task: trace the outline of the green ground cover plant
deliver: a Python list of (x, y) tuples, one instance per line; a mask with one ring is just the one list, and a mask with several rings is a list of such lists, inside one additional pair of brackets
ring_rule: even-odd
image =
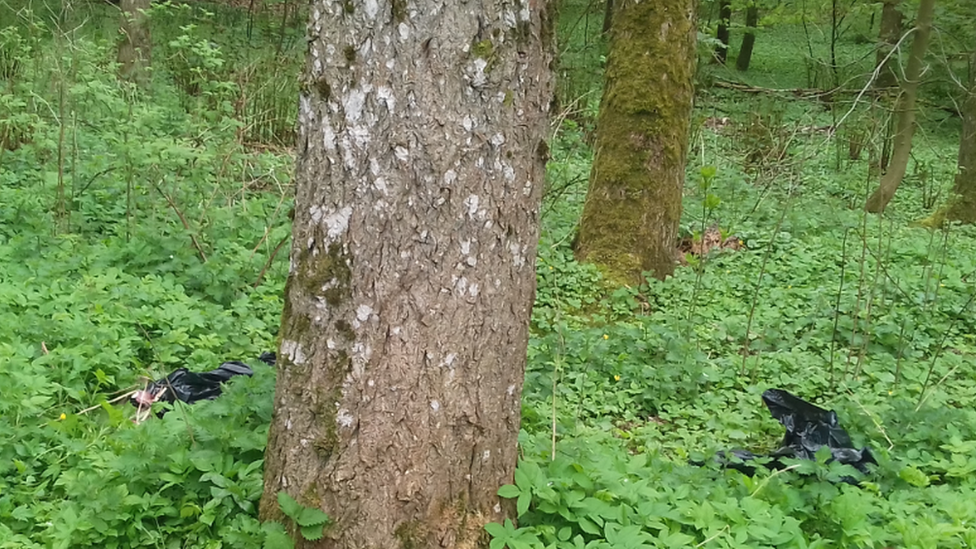
[[(491, 549), (554, 548), (750, 547), (962, 548), (976, 546), (976, 383), (972, 364), (976, 348), (976, 232), (960, 226), (929, 229), (916, 223), (937, 208), (954, 174), (959, 120), (938, 107), (925, 109), (908, 178), (882, 219), (860, 210), (876, 179), (873, 168), (884, 126), (883, 106), (866, 97), (857, 104), (769, 92), (754, 95), (707, 84), (728, 79), (763, 88), (807, 87), (807, 69), (827, 55), (819, 42), (808, 64), (795, 62), (809, 51), (802, 27), (774, 12), (760, 35), (749, 75), (702, 64), (685, 196), (682, 232), (690, 243), (713, 231), (737, 246), (686, 257), (674, 277), (629, 288), (609, 288), (594, 267), (575, 262), (572, 245), (586, 190), (604, 50), (600, 5), (566, 1), (560, 11), (559, 95), (537, 268), (539, 282), (524, 390), (520, 461), (514, 481), (498, 492), (513, 501), (517, 519), (485, 528)], [(0, 549), (100, 547), (280, 547), (322, 535), (328, 518), (281, 500), (287, 524), (261, 524), (256, 515), (275, 374), (255, 358), (274, 347), (288, 266), (291, 152), (302, 26), (261, 17), (248, 37), (246, 12), (226, 6), (158, 6), (153, 13), (156, 60), (150, 90), (119, 84), (114, 72), (116, 13), (94, 1), (66, 14), (37, 2), (32, 11), (0, 5), (0, 45), (0, 476)], [(716, 452), (737, 447), (764, 453), (778, 447), (784, 429), (762, 408), (761, 393), (776, 386), (837, 412), (857, 446), (870, 446), (880, 464), (867, 476), (827, 460), (788, 463), (786, 470), (759, 469), (753, 477), (718, 466)], [(220, 399), (174, 409), (136, 426), (122, 395), (181, 366), (203, 372), (231, 359), (245, 359), (256, 374), (229, 382)], [(848, 79), (869, 72), (871, 47), (851, 31), (839, 49)]]

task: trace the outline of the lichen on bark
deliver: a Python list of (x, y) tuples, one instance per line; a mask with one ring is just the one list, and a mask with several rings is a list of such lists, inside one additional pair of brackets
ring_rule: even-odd
[(673, 272), (677, 231), (681, 213), (681, 202), (693, 93), (696, 35), (694, 2), (690, 0), (661, 0), (653, 2), (626, 0), (616, 4), (595, 144), (595, 153), (577, 246), (577, 257), (598, 264), (612, 283), (639, 284), (643, 270), (662, 278)]

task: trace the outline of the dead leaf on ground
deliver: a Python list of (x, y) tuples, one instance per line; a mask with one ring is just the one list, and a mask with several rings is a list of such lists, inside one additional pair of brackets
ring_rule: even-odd
[(697, 238), (693, 236), (684, 238), (680, 240), (677, 249), (677, 254), (681, 263), (686, 264), (684, 257), (688, 254), (697, 257), (701, 257), (715, 250), (725, 249), (738, 250), (744, 246), (743, 242), (735, 235), (730, 235), (723, 238), (720, 230), (718, 224), (714, 224), (705, 230), (704, 234)]

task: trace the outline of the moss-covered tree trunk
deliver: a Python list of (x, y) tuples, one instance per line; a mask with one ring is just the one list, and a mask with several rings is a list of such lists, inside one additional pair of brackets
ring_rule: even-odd
[(901, 92), (895, 104), (896, 130), (893, 140), (893, 147), (891, 159), (887, 169), (882, 178), (878, 188), (868, 199), (865, 208), (868, 212), (875, 213), (883, 212), (897, 190), (905, 175), (911, 151), (913, 134), (915, 130), (916, 100), (917, 92), (931, 31), (935, 0), (921, 0), (916, 21), (916, 26), (904, 79), (901, 83)]
[(736, 61), (736, 69), (744, 72), (749, 69), (756, 39), (756, 29), (759, 19), (759, 8), (754, 2), (749, 4), (746, 11), (746, 27)]
[(314, 0), (310, 7), (309, 46), (299, 103), (295, 210), (290, 273), (285, 294), (274, 410), (267, 449), (261, 517), (281, 519), (275, 495), (284, 490), (304, 506), (323, 509), (335, 522), (322, 540), (308, 541), (296, 534), (299, 548), (359, 549), (468, 548), (479, 546), (485, 522), (504, 519), (508, 508), (497, 495), (498, 488), (513, 478), (530, 312), (534, 297), (539, 204), (544, 180), (545, 135), (552, 92), (549, 4), (543, 0), (471, 0), (467, 2), (430, 3), (413, 0)]
[(147, 69), (151, 60), (151, 38), (148, 19), (146, 13), (150, 6), (150, 0), (121, 0), (120, 4), (121, 14), (120, 32), (121, 36), (118, 49), (118, 57), (120, 77), (143, 86), (147, 85), (148, 79)]
[(599, 264), (614, 282), (638, 283), (643, 271), (651, 271), (660, 279), (673, 272), (693, 95), (693, 80), (696, 52), (695, 0), (616, 0), (616, 7), (605, 74), (605, 84), (597, 126), (595, 153), (577, 246), (578, 258)]
[(731, 4), (731, 0), (720, 0), (719, 5), (719, 18), (716, 33), (716, 38), (719, 42), (714, 51), (714, 57), (717, 62), (723, 65), (726, 64), (730, 40), (730, 22), (732, 14)]
[(892, 50), (901, 38), (903, 27), (903, 16), (898, 7), (901, 0), (884, 0), (880, 24), (879, 37), (876, 54), (876, 66), (880, 67), (877, 79), (875, 81), (875, 87), (881, 89), (897, 87), (898, 80), (897, 76), (898, 58), (897, 53), (891, 54)]
[(947, 213), (948, 218), (968, 224), (976, 223), (976, 52), (970, 58), (970, 85), (967, 96), (962, 108), (962, 126), (958, 162), (958, 169), (955, 179), (953, 192), (955, 196), (954, 201)]

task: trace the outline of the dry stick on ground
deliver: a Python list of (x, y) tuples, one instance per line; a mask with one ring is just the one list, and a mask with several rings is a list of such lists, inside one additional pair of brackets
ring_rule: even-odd
[(835, 385), (835, 374), (834, 361), (836, 346), (837, 332), (839, 321), (839, 305), (841, 300), (846, 269), (846, 247), (847, 239), (850, 229), (845, 229), (842, 241), (842, 253), (841, 262), (840, 281), (835, 304), (835, 310), (829, 361), (830, 389), (834, 391)]
[(885, 57), (881, 64), (876, 66), (866, 84), (855, 97), (850, 108), (837, 122), (834, 126), (833, 131), (829, 132), (824, 142), (824, 144), (831, 139), (836, 131), (855, 110), (862, 97), (870, 91), (874, 82), (878, 77), (882, 68), (894, 52), (898, 51), (902, 43), (911, 32), (910, 30), (895, 44)]
[(847, 390), (849, 398), (861, 409), (864, 414), (868, 416), (889, 444), (888, 451), (894, 448), (895, 444), (894, 443), (887, 434), (883, 426), (857, 399), (854, 393), (848, 388)]
[[(864, 287), (866, 276), (866, 258), (870, 248), (867, 241), (868, 237), (867, 218), (867, 214), (862, 212), (860, 232), (862, 248), (858, 266), (859, 270), (857, 291), (857, 295), (854, 308), (851, 315), (852, 323), (852, 328), (849, 347), (846, 356), (844, 375), (845, 380), (851, 372), (851, 352), (855, 348), (855, 344), (859, 331), (860, 309), (864, 295)], [(870, 177), (865, 182), (866, 186), (865, 191), (869, 191)], [(876, 257), (876, 261), (880, 262), (882, 258)]]
[[(266, 240), (270, 234), (270, 230), (267, 225), (265, 228), (264, 234), (257, 244), (256, 244), (251, 253), (249, 257), (249, 261), (255, 255), (257, 251), (260, 247)], [(282, 193), (274, 211), (272, 215), (271, 222), (272, 227), (277, 220), (277, 217), (285, 197)]]
[(169, 205), (177, 215), (190, 237), (192, 244), (197, 251), (203, 262), (206, 263), (208, 260), (205, 253), (196, 238), (185, 216), (169, 195), (162, 190), (158, 182), (153, 184), (155, 189), (165, 198)]
[(729, 530), (730, 526), (727, 524), (715, 534), (699, 543), (694, 548), (698, 549), (702, 547), (713, 541), (723, 534)]
[(766, 270), (766, 265), (774, 247), (774, 243), (791, 205), (793, 195), (792, 189), (788, 196), (789, 201), (786, 206), (782, 208), (782, 212), (773, 231), (762, 261), (759, 276), (757, 280), (746, 328), (742, 351), (742, 365), (740, 371), (740, 377), (745, 376), (747, 359), (749, 355), (749, 338), (763, 278)]
[(880, 265), (883, 254), (883, 238), (884, 234), (883, 229), (883, 216), (878, 216), (878, 255), (875, 264), (875, 268), (874, 277), (868, 292), (866, 300), (865, 318), (863, 334), (861, 343), (854, 369), (853, 375), (856, 379), (860, 374), (863, 362), (869, 345), (871, 340), (871, 329), (872, 311), (881, 271)]
[(797, 463), (789, 466), (783, 469), (773, 472), (770, 476), (766, 477), (758, 487), (750, 495), (750, 497), (753, 497), (761, 491), (774, 477), (792, 470), (799, 468), (801, 464)]
[[(106, 401), (107, 404), (111, 404), (127, 398), (137, 392), (137, 390), (130, 390), (122, 395), (113, 399)], [(87, 413), (91, 411), (102, 407), (102, 403), (95, 405), (77, 412), (77, 415), (82, 415)]]
[[(953, 318), (952, 321), (943, 334), (929, 368), (920, 393), (919, 400), (915, 409), (916, 413), (919, 410), (927, 398), (926, 392), (932, 375), (938, 359), (940, 357), (950, 333), (958, 321), (976, 298), (976, 293), (973, 293), (967, 301)], [(936, 385), (937, 386), (944, 382), (959, 366), (953, 368), (944, 376), (940, 380)]]

